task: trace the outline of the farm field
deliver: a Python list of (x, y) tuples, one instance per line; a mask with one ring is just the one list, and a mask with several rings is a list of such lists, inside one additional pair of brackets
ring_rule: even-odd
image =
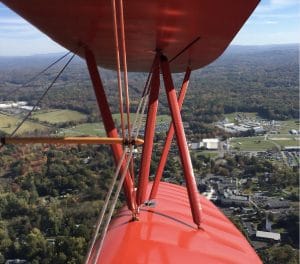
[(268, 138), (268, 140), (264, 140), (264, 137), (260, 136), (256, 136), (258, 137), (242, 137), (232, 138), (230, 141), (231, 149), (234, 149), (242, 151), (265, 151), (273, 148), (277, 146), (279, 146), (282, 148), (290, 146), (298, 146), (300, 142), (297, 138), (293, 137), (280, 137), (276, 137)]
[(231, 149), (234, 149), (242, 151), (265, 151), (269, 149), (271, 149), (276, 146), (269, 141), (265, 141), (264, 138), (264, 137), (259, 136), (261, 137), (242, 137), (232, 138), (230, 141)]
[(60, 130), (58, 134), (58, 135), (69, 136), (80, 136), (84, 135), (99, 136), (104, 136), (105, 134), (105, 130), (102, 123), (84, 123), (73, 127), (61, 129)]
[(291, 139), (287, 138), (273, 138), (268, 140), (274, 141), (277, 144), (283, 147), (294, 146), (299, 146), (299, 140), (290, 138)]
[[(157, 124), (165, 123), (167, 122), (168, 124), (171, 120), (171, 117), (168, 115), (158, 115), (157, 118)], [(119, 124), (120, 124), (120, 114), (112, 114), (114, 120)], [(135, 119), (136, 114), (135, 113), (131, 113), (130, 116), (130, 121), (133, 123)], [(125, 113), (124, 117), (124, 121), (128, 122), (127, 121), (127, 116)], [(142, 119), (145, 120), (145, 117)]]
[[(12, 133), (19, 123), (20, 121), (21, 123), (21, 118), (16, 117), (3, 114), (0, 113), (0, 131), (1, 131), (8, 134)], [(45, 131), (49, 128), (41, 124), (29, 121), (26, 121), (17, 132), (18, 135), (27, 132), (34, 132), (34, 130)]]
[(79, 112), (78, 111), (61, 109), (53, 109), (49, 110), (45, 110), (39, 111), (33, 114), (32, 117), (37, 119), (38, 121), (42, 122), (46, 122), (50, 124), (67, 123), (65, 122), (76, 121), (74, 122), (84, 120), (88, 117), (86, 115)]
[(293, 129), (298, 130), (299, 130), (299, 121), (296, 119), (289, 119), (291, 120), (281, 121), (281, 125), (279, 131), (280, 134), (289, 134), (289, 131)]
[[(60, 135), (69, 136), (92, 135), (90, 136), (104, 136), (106, 135), (103, 123), (83, 123), (72, 127), (60, 129), (58, 134)], [(169, 123), (171, 119), (169, 116), (165, 115), (161, 115), (157, 116), (157, 125), (165, 123)], [(120, 115), (118, 114), (113, 114), (113, 118), (116, 124), (120, 124)], [(131, 114), (131, 122), (133, 122), (135, 117), (135, 114)], [(127, 120), (126, 114), (124, 117), (125, 119), (125, 124)]]

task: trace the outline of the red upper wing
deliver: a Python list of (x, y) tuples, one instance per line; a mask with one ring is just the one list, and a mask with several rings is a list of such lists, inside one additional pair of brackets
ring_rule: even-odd
[[(197, 37), (201, 38), (190, 49), (179, 57), (171, 66), (172, 72), (183, 72), (189, 63), (193, 70), (207, 65), (221, 55), (253, 11), (259, 0), (152, 0), (129, 0), (124, 2), (126, 40), (129, 71), (149, 71), (155, 49), (160, 49), (169, 59), (173, 57)], [(105, 0), (54, 0), (50, 1), (32, 0), (21, 1), (17, 0), (4, 0), (3, 2), (58, 43), (70, 50), (76, 51), (79, 45), (86, 45), (92, 50), (99, 65), (106, 68), (115, 69), (115, 54), (114, 45), (111, 1)], [(83, 47), (77, 53), (84, 57)]]

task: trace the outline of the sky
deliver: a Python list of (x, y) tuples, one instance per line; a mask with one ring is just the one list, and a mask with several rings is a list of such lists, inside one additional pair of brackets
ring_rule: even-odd
[[(277, 44), (300, 43), (300, 0), (261, 0), (259, 5), (235, 38), (232, 43), (236, 45), (260, 45)], [(12, 11), (4, 5), (0, 3), (0, 56), (13, 56), (38, 54), (60, 52), (64, 51), (64, 49)]]

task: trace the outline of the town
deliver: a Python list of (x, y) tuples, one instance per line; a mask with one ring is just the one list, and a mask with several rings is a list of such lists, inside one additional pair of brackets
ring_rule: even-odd
[[(209, 173), (198, 176), (198, 187), (200, 192), (215, 203), (225, 214), (239, 224), (240, 228), (249, 240), (255, 249), (259, 252), (270, 247), (270, 245), (287, 242), (291, 239), (287, 234), (287, 230), (279, 227), (278, 223), (283, 222), (296, 210), (295, 203), (297, 200), (297, 189), (293, 196), (291, 190), (294, 188), (286, 189), (282, 189), (275, 187), (272, 192), (272, 177), (274, 176), (272, 172), (265, 172), (258, 178), (257, 174), (235, 174), (231, 172), (221, 175)], [(236, 113), (233, 123), (229, 123), (226, 117), (224, 121), (217, 122), (216, 126), (233, 135), (229, 138), (224, 140), (218, 138), (202, 139), (202, 141), (190, 143), (190, 147), (191, 151), (199, 155), (203, 154), (214, 153), (214, 162), (227, 166), (228, 160), (236, 156), (242, 156), (248, 159), (252, 158), (266, 161), (277, 165), (281, 167), (287, 167), (296, 172), (299, 168), (300, 153), (298, 124), (296, 121), (291, 127), (287, 127), (287, 123), (282, 121), (264, 120), (243, 113)], [(262, 146), (258, 143), (259, 141), (268, 143)], [(269, 191), (262, 187), (268, 184)], [(244, 138), (240, 136), (244, 134)]]

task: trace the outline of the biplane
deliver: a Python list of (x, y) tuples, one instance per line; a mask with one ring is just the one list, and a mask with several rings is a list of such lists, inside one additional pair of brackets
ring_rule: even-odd
[[(85, 59), (107, 135), (107, 139), (99, 138), (74, 138), (46, 139), (10, 138), (2, 139), (2, 143), (34, 143), (38, 142), (59, 143), (110, 144), (116, 165), (115, 182), (118, 182), (116, 194), (123, 188), (126, 199), (126, 206), (111, 220), (117, 196), (112, 196), (112, 189), (110, 189), (96, 226), (96, 230), (86, 257), (86, 263), (250, 263), (262, 263), (255, 251), (244, 237), (213, 203), (200, 194), (197, 188), (181, 115), (181, 109), (192, 71), (200, 68), (212, 62), (222, 54), (259, 3), (259, 0), (163, 0), (126, 0), (64, 0), (41, 1), (37, 0), (3, 0), (6, 5), (62, 46)], [(159, 98), (159, 94), (163, 87), (165, 90), (172, 119), (154, 180), (150, 181), (149, 176)], [(139, 127), (129, 121), (130, 110), (127, 72), (149, 72), (138, 110), (147, 110), (144, 138), (138, 138), (137, 131)], [(116, 92), (119, 96), (122, 129), (118, 130), (114, 123), (99, 70), (98, 66), (117, 71), (118, 85)], [(178, 146), (186, 187), (160, 181), (174, 135)], [(131, 166), (134, 148), (143, 143), (140, 163), (137, 177), (132, 174)], [(180, 91), (176, 92), (171, 73), (185, 72)], [(106, 208), (109, 208), (107, 219), (104, 221)], [(104, 223), (99, 236), (100, 225)]]

